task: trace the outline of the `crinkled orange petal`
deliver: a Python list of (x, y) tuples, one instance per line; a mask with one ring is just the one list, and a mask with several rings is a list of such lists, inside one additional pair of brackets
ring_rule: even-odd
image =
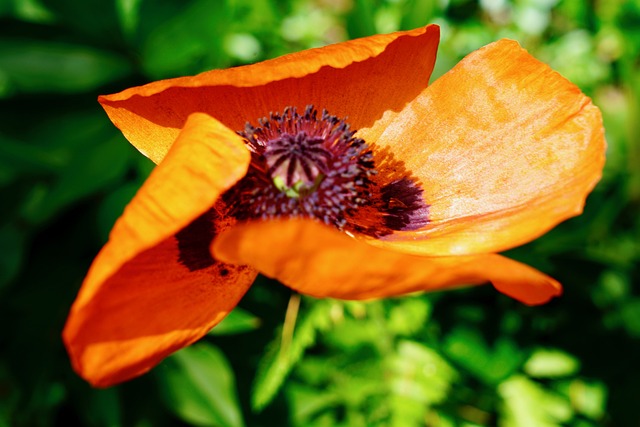
[[(202, 113), (191, 115), (164, 161), (155, 169), (114, 226), (108, 242), (95, 259), (69, 315), (63, 336), (74, 367), (79, 374), (96, 386), (107, 386), (144, 373), (168, 354), (198, 339), (232, 309), (256, 276), (253, 270), (213, 263), (208, 252), (209, 241), (203, 243), (191, 235), (182, 238), (180, 244), (174, 235), (210, 209), (219, 196), (245, 175), (250, 157), (240, 138), (217, 121)], [(186, 265), (179, 258), (192, 252), (194, 246), (210, 260), (202, 265)]]
[(385, 150), (390, 150), (418, 180), (424, 190), (424, 198), (429, 207), (429, 224), (417, 231), (396, 233), (385, 240), (369, 242), (390, 249), (419, 254), (444, 255), (496, 252), (522, 244), (541, 235), (563, 220), (581, 213), (586, 197), (601, 177), (606, 147), (600, 112), (578, 88), (529, 54), (514, 41), (502, 40), (470, 54), (448, 73), (436, 81), (399, 113), (389, 112), (371, 128), (361, 130), (357, 135)]
[(216, 238), (212, 246), (212, 252), (217, 259), (236, 264), (249, 264), (265, 275), (274, 278), (301, 293), (317, 297), (329, 297), (345, 299), (367, 299), (385, 297), (420, 291), (429, 291), (459, 286), (491, 282), (501, 292), (527, 304), (541, 304), (561, 294), (562, 288), (555, 280), (528, 266), (495, 254), (468, 256), (428, 257), (405, 254), (373, 247), (314, 221), (312, 220), (287, 220), (244, 223), (231, 227)]
[(116, 127), (121, 129), (126, 138), (144, 154), (157, 163), (163, 158), (189, 114), (198, 111), (208, 113), (233, 130), (243, 130), (247, 120), (257, 125), (257, 119), (292, 105), (301, 109), (312, 103), (318, 110), (327, 109), (331, 114), (341, 117), (348, 116), (353, 128), (369, 126), (387, 110), (399, 110), (427, 86), (434, 65), (439, 36), (439, 27), (432, 25), (424, 28), (384, 35), (378, 35), (291, 54), (252, 65), (222, 70), (214, 70), (194, 76), (160, 81), (98, 98)]

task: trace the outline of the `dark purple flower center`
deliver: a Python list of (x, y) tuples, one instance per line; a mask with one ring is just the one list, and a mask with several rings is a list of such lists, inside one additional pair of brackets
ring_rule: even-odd
[(323, 111), (321, 115), (310, 105), (301, 115), (293, 108), (286, 108), (282, 114), (273, 113), (259, 121), (258, 128), (247, 124), (243, 132), (239, 132), (251, 153), (251, 162), (246, 176), (222, 196), (222, 200), (176, 235), (179, 252), (179, 262), (192, 272), (217, 265), (217, 274), (222, 277), (236, 272), (231, 266), (215, 261), (209, 251), (209, 245), (217, 233), (236, 220), (267, 219), (294, 217), (313, 218), (344, 231), (382, 238), (397, 231), (416, 230), (428, 223), (428, 205), (424, 202), (422, 189), (400, 161), (396, 160), (388, 148), (380, 150), (372, 149), (361, 138), (356, 138), (346, 122)]
[(244, 139), (252, 157), (247, 175), (222, 198), (230, 210), (230, 214), (240, 220), (288, 217), (302, 217), (313, 218), (343, 230), (352, 231), (380, 237), (396, 231), (420, 228), (427, 223), (427, 207), (422, 198), (423, 191), (407, 173), (398, 177), (395, 161), (393, 179), (379, 176), (374, 164), (374, 154), (364, 140), (355, 137), (347, 122), (323, 111), (320, 115), (311, 105), (301, 115), (295, 108), (287, 107), (282, 114), (272, 112), (268, 118), (260, 119), (257, 128), (247, 123), (245, 130), (239, 133)]

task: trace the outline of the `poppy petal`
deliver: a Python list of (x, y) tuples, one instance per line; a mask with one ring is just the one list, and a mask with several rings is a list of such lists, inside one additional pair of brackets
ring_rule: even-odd
[(495, 254), (467, 256), (427, 257), (405, 254), (373, 247), (314, 221), (293, 219), (285, 221), (250, 222), (231, 227), (216, 238), (212, 246), (212, 252), (216, 258), (235, 264), (249, 264), (265, 275), (274, 278), (301, 293), (317, 297), (329, 297), (345, 299), (366, 299), (386, 297), (420, 291), (429, 291), (465, 285), (478, 284), (490, 281), (501, 292), (527, 304), (533, 305), (545, 303), (551, 298), (561, 294), (561, 285), (553, 279), (528, 266)]
[[(192, 234), (180, 239), (174, 236), (210, 209), (219, 196), (245, 175), (249, 161), (249, 155), (240, 137), (209, 116), (194, 113), (189, 119), (164, 161), (155, 169), (115, 224), (108, 242), (97, 256), (74, 303), (64, 331), (64, 337), (76, 370), (96, 385), (108, 385), (139, 374), (147, 370), (167, 354), (200, 337), (227, 313), (247, 289), (255, 274), (248, 270), (223, 266), (213, 262), (207, 249), (214, 232), (204, 244)], [(199, 246), (205, 264), (191, 263), (180, 258), (193, 258), (193, 245)], [(212, 219), (208, 224), (213, 231), (214, 223)]]
[[(96, 387), (107, 387), (130, 379), (146, 372), (170, 354), (194, 342), (203, 336), (234, 308), (253, 282), (257, 274), (252, 268), (215, 262), (194, 271), (179, 261), (183, 248), (179, 248), (179, 241), (173, 236), (158, 245), (139, 254), (97, 286), (85, 281), (85, 287), (90, 286), (90, 292), (84, 290), (82, 302), (74, 305), (64, 330), (63, 337), (76, 372)], [(96, 264), (101, 263), (103, 258), (97, 257)]]
[(376, 145), (381, 152), (390, 151), (422, 186), (424, 199), (428, 207), (428, 224), (415, 231), (399, 232), (372, 244), (416, 254), (445, 255), (497, 252), (525, 243), (541, 235), (563, 220), (581, 213), (586, 197), (601, 177), (606, 146), (600, 112), (578, 88), (529, 54), (514, 41), (502, 40), (470, 54), (448, 73), (436, 81), (399, 113), (389, 112), (371, 128), (362, 130), (356, 135)]
[(189, 114), (198, 111), (208, 113), (233, 130), (243, 130), (247, 121), (254, 122), (272, 112), (283, 111), (287, 105), (303, 110), (310, 103), (320, 110), (324, 109), (339, 117), (349, 116), (349, 121), (354, 128), (370, 126), (388, 109), (399, 110), (427, 86), (434, 65), (439, 36), (439, 26), (432, 25), (410, 31), (368, 37), (286, 55), (278, 58), (251, 65), (207, 72), (195, 76), (164, 80), (129, 89), (117, 94), (98, 97), (99, 101), (113, 122), (134, 146), (156, 163), (163, 158)]

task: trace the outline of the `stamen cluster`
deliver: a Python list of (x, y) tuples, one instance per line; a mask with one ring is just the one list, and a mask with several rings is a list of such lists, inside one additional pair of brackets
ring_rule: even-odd
[(350, 216), (360, 207), (369, 203), (370, 176), (375, 174), (372, 151), (362, 139), (356, 138), (345, 121), (328, 114), (324, 109), (320, 117), (314, 107), (309, 105), (301, 115), (294, 107), (287, 107), (282, 114), (272, 112), (268, 118), (260, 118), (257, 128), (248, 123), (240, 133), (252, 155), (252, 159), (248, 173), (232, 190), (228, 200), (232, 205), (233, 214), (239, 219), (267, 219), (279, 217), (311, 217), (342, 229)]

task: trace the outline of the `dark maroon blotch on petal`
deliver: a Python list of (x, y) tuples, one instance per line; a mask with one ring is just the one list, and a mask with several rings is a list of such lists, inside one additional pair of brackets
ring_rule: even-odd
[(186, 267), (192, 272), (212, 266), (217, 261), (211, 256), (209, 248), (212, 241), (215, 236), (215, 227), (214, 222), (217, 216), (214, 209), (210, 209), (175, 235), (178, 242), (179, 256), (179, 262)]
[(379, 208), (384, 215), (384, 225), (390, 229), (396, 231), (407, 231), (420, 229), (428, 223), (428, 205), (424, 202), (423, 195), (423, 189), (415, 182), (405, 177), (385, 185), (381, 189), (382, 206)]

